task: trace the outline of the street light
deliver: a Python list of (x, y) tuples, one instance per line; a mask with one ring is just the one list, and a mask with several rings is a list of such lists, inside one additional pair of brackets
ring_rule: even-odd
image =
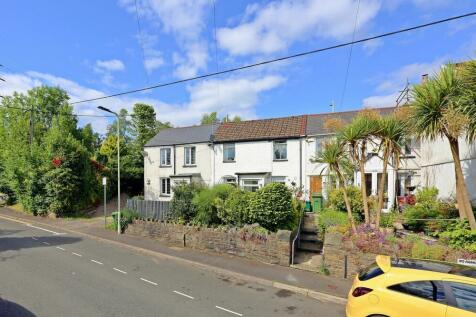
[(118, 202), (117, 206), (118, 222), (118, 234), (121, 234), (121, 228), (120, 217), (121, 219), (120, 210), (120, 158), (120, 123), (119, 116), (116, 112), (112, 111), (111, 110), (101, 106), (98, 106), (98, 110), (99, 109), (103, 111), (111, 113), (115, 115), (117, 119), (117, 176), (118, 192), (118, 196), (117, 198)]

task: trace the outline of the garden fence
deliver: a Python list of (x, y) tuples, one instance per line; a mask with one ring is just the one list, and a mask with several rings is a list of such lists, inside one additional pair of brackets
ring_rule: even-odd
[(163, 221), (169, 219), (170, 213), (170, 202), (164, 201), (140, 200), (128, 199), (126, 204), (127, 208), (135, 212), (139, 215), (139, 218), (147, 219), (151, 219)]

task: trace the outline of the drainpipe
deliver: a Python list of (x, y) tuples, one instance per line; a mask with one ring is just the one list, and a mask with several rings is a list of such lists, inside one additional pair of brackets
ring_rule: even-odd
[(299, 186), (302, 191), (304, 191), (304, 189), (302, 185), (302, 156), (303, 158), (302, 151), (302, 139), (299, 139), (299, 155), (300, 160), (299, 167)]
[(176, 175), (176, 145), (173, 145), (173, 164), (174, 162), (173, 167), (173, 174)]

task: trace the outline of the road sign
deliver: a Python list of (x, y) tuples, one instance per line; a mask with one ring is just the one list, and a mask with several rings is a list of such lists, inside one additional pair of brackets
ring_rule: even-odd
[(102, 185), (105, 186), (106, 186), (107, 182), (107, 177), (103, 177), (102, 180)]
[(469, 266), (476, 267), (476, 260), (466, 259), (457, 259), (457, 263), (460, 264)]

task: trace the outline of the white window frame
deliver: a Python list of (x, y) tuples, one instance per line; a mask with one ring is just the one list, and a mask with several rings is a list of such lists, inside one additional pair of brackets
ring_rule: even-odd
[[(255, 191), (263, 187), (264, 183), (264, 179), (262, 178), (245, 178), (240, 180), (240, 186), (243, 190), (247, 191), (251, 191), (251, 192)], [(256, 182), (256, 184), (246, 184), (250, 182)], [(254, 187), (256, 190), (253, 190)]]
[(165, 147), (167, 148), (161, 148), (160, 151), (160, 166), (163, 167), (169, 167), (171, 166), (172, 158), (172, 152), (170, 147)]
[(280, 183), (286, 185), (286, 176), (272, 176), (271, 179), (272, 182), (276, 183)]
[[(236, 148), (235, 143), (226, 143), (224, 144), (223, 145), (223, 162), (235, 162), (236, 158)], [(233, 159), (228, 159), (225, 153), (227, 153), (227, 150), (230, 150), (231, 147), (233, 150)]]
[(160, 195), (163, 196), (170, 196), (171, 194), (171, 179), (167, 177), (164, 177), (160, 178)]
[[(287, 152), (287, 140), (275, 140), (277, 141), (273, 141), (273, 161), (285, 161), (288, 159)], [(285, 157), (283, 158), (284, 157), (277, 158), (276, 155), (276, 147), (278, 144), (281, 145), (285, 144)]]
[(184, 148), (184, 166), (195, 166), (196, 164), (196, 147), (194, 146), (187, 146), (185, 147)]

